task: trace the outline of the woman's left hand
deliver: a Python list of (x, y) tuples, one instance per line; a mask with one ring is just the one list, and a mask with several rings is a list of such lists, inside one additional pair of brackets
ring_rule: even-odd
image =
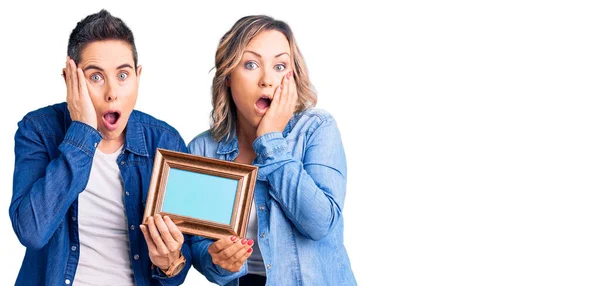
[(283, 77), (281, 85), (275, 89), (273, 98), (268, 110), (259, 123), (257, 130), (257, 138), (267, 133), (274, 132), (282, 132), (293, 115), (296, 107), (298, 96), (292, 70)]
[(253, 251), (251, 247), (253, 246), (254, 242), (253, 240), (241, 239), (235, 236), (232, 236), (228, 238), (222, 238), (212, 243), (208, 248), (208, 252), (211, 256), (213, 264), (218, 265), (222, 268), (231, 272), (236, 272), (240, 271), (244, 263), (250, 256)]

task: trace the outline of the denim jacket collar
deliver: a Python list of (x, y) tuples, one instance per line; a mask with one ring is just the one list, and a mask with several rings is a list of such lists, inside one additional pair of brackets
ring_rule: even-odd
[(222, 155), (224, 155), (232, 153), (236, 151), (240, 151), (238, 149), (238, 141), (237, 136), (235, 131), (230, 132), (230, 136), (229, 140), (223, 140), (218, 143), (217, 152), (217, 154)]
[[(142, 125), (138, 120), (136, 111), (134, 110), (131, 114), (128, 121), (127, 125), (124, 131), (126, 135), (125, 136), (125, 143), (124, 150), (127, 150), (137, 155), (142, 156), (148, 157), (149, 154), (146, 148), (147, 144), (143, 131)], [(72, 120), (69, 112), (66, 110), (64, 119), (65, 125), (65, 130), (67, 130), (71, 124)], [(237, 139), (235, 145), (237, 148)]]
[[(231, 131), (229, 136), (229, 140), (223, 140), (219, 141), (216, 153), (220, 155), (226, 155), (239, 150), (238, 146), (238, 142), (235, 124)], [(295, 115), (287, 124), (283, 132), (282, 133), (285, 138), (291, 130), (296, 114)]]
[(138, 120), (137, 115), (135, 111), (133, 111), (130, 116), (125, 132), (126, 132), (124, 149), (129, 151), (137, 155), (142, 156), (148, 157), (149, 155), (146, 147), (147, 145), (146, 139), (144, 135), (142, 125)]

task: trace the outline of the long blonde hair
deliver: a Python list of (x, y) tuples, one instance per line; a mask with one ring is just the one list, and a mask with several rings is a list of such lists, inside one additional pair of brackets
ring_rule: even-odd
[(220, 40), (215, 57), (215, 73), (212, 86), (212, 101), (213, 109), (211, 113), (211, 132), (216, 141), (229, 140), (232, 134), (237, 116), (235, 105), (232, 98), (230, 89), (227, 85), (227, 79), (236, 66), (240, 63), (245, 48), (254, 37), (264, 30), (275, 30), (281, 32), (288, 40), (291, 52), (293, 74), (297, 87), (298, 99), (295, 112), (300, 112), (316, 105), (317, 101), (317, 95), (309, 79), (307, 67), (294, 38), (292, 31), (288, 24), (265, 15), (253, 15), (240, 18), (227, 33)]

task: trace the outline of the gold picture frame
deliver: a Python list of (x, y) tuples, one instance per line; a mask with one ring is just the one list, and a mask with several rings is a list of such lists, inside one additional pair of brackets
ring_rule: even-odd
[(258, 169), (258, 167), (158, 148), (155, 157), (153, 169), (145, 207), (143, 224), (147, 224), (149, 216), (157, 214), (168, 215), (183, 233), (217, 239), (233, 235), (244, 238), (246, 231), (248, 218), (251, 208)]

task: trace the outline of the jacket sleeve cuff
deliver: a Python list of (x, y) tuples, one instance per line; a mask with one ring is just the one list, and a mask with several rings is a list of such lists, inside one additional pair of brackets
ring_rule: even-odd
[(79, 121), (73, 121), (66, 132), (65, 137), (63, 142), (71, 145), (83, 151), (88, 155), (93, 157), (96, 149), (98, 145), (102, 139), (102, 137), (99, 131), (88, 125)]
[(257, 164), (263, 165), (267, 164), (276, 159), (279, 155), (287, 153), (287, 140), (283, 136), (282, 132), (272, 132), (263, 135), (257, 138), (253, 143), (253, 148), (257, 155)]
[(172, 277), (168, 277), (159, 267), (153, 267), (152, 272), (152, 278), (160, 280), (162, 285), (179, 285), (183, 283), (192, 264), (192, 260), (191, 253), (188, 247), (182, 247), (181, 251), (186, 260), (186, 263), (183, 269), (176, 275)]

